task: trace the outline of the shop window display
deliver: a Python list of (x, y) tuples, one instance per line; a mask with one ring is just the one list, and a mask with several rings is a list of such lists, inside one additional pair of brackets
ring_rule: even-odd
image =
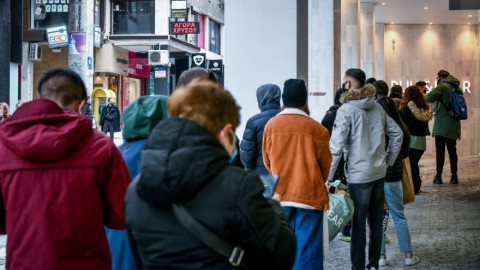
[(34, 29), (45, 29), (51, 26), (66, 25), (68, 21), (68, 8), (69, 0), (31, 0), (31, 8), (32, 23), (31, 28)]
[(112, 6), (113, 12), (113, 34), (137, 34), (154, 33), (155, 1), (153, 0), (129, 1), (122, 1), (118, 0), (113, 2)]

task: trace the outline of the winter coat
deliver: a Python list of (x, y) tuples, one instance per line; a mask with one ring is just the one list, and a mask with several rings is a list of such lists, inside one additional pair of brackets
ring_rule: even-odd
[[(120, 126), (120, 113), (118, 108), (116, 105), (110, 106), (109, 107), (108, 105), (103, 108), (100, 119), (100, 124), (102, 128), (102, 131), (107, 131), (106, 128), (108, 125), (112, 125), (113, 127), (114, 132), (118, 132), (121, 131)], [(107, 115), (109, 115), (112, 117), (112, 121), (108, 119)]]
[(329, 108), (321, 122), (322, 125), (326, 127), (330, 135), (332, 132), (332, 131), (338, 109), (340, 108), (341, 104), (335, 104)]
[[(345, 172), (348, 183), (353, 184), (367, 183), (384, 178), (386, 173), (386, 163), (393, 165), (400, 151), (403, 135), (401, 128), (387, 115), (382, 107), (374, 101), (375, 89), (372, 85), (368, 84), (361, 88), (352, 90), (343, 94), (342, 99), (343, 105), (338, 109), (336, 118), (330, 141), (330, 148), (333, 158), (328, 179), (333, 180), (334, 173), (337, 167), (343, 151), (345, 162)], [(389, 136), (390, 140), (387, 149), (386, 146), (385, 135)]]
[[(427, 101), (432, 103), (441, 100), (445, 106), (441, 104), (438, 105), (434, 116), (433, 136), (440, 136), (455, 140), (460, 139), (461, 137), (461, 127), (460, 120), (456, 120), (449, 116), (447, 111), (445, 107), (449, 104), (451, 89), (450, 84), (458, 87), (460, 83), (456, 77), (449, 75), (446, 79), (441, 80), (437, 87), (431, 91), (425, 96)], [(459, 87), (459, 91), (462, 92), (462, 91)]]
[(278, 203), (273, 203), (277, 211), (262, 195), (264, 188), (257, 174), (228, 164), (229, 155), (215, 137), (194, 122), (180, 118), (168, 118), (157, 125), (147, 141), (141, 154), (141, 178), (129, 187), (125, 201), (126, 220), (131, 247), (140, 269), (233, 269), (228, 260), (207, 246), (185, 228), (172, 213), (171, 208), (172, 203), (181, 203), (191, 215), (209, 230), (232, 245), (242, 247), (244, 251), (243, 261), (249, 269), (290, 269), (293, 265), (296, 253), (296, 239)]
[(258, 104), (262, 112), (252, 117), (247, 121), (246, 128), (243, 135), (243, 139), (240, 145), (240, 151), (241, 159), (246, 169), (254, 170), (259, 174), (269, 174), (263, 162), (262, 145), (264, 127), (269, 120), (280, 112), (280, 100), (281, 92), (279, 86), (268, 84), (260, 87), (257, 91), (257, 98)]
[(120, 154), (111, 140), (91, 127), (91, 120), (80, 114), (61, 109), (56, 103), (45, 99), (39, 99), (22, 105), (12, 117), (0, 124), (0, 185), (2, 198), (0, 206), (0, 232), (8, 234), (7, 251), (7, 269), (111, 269), (110, 253), (103, 225), (116, 229), (125, 229), (124, 218), (123, 201), (130, 177)]
[(400, 110), (400, 113), (404, 122), (409, 130), (410, 134), (416, 136), (425, 136), (430, 135), (428, 124), (428, 122), (432, 117), (432, 110), (430, 105), (428, 111), (417, 107), (413, 101), (408, 101), (407, 106)]
[(328, 130), (299, 109), (287, 108), (268, 122), (265, 128), (263, 142), (263, 157), (265, 165), (270, 174), (275, 174), (279, 175), (279, 180), (275, 192), (280, 194), (282, 201), (282, 206), (292, 206), (302, 208), (312, 208), (324, 211), (328, 210), (329, 201), (327, 191), (324, 184), (328, 174), (332, 158), (329, 149), (328, 141), (329, 137)]
[(87, 116), (91, 120), (93, 120), (94, 117), (93, 112), (91, 108), (91, 104), (89, 103), (85, 103), (85, 104), (81, 111), (83, 115)]

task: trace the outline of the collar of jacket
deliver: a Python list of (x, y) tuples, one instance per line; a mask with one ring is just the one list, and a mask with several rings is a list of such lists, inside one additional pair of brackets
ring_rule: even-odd
[(412, 113), (414, 117), (418, 120), (422, 122), (428, 122), (432, 117), (432, 110), (429, 104), (427, 110), (422, 109), (417, 107), (413, 101), (412, 100), (407, 103), (407, 105), (408, 107)]
[(342, 94), (340, 101), (342, 103), (346, 103), (351, 100), (359, 100), (364, 99), (370, 97), (374, 97), (376, 92), (375, 88), (370, 84), (365, 84), (362, 88), (350, 90)]
[(276, 115), (287, 114), (291, 114), (302, 115), (310, 118), (310, 116), (302, 110), (301, 110), (297, 108), (286, 108), (279, 113)]

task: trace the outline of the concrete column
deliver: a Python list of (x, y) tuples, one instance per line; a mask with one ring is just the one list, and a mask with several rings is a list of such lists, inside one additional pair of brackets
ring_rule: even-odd
[[(307, 90), (309, 87), (309, 56), (310, 52), (309, 47), (311, 44), (309, 39), (311, 35), (309, 31), (311, 23), (309, 13), (309, 9), (311, 6), (311, 0), (297, 0), (297, 24), (296, 22), (297, 30), (297, 69), (297, 78), (305, 81), (307, 85)], [(316, 2), (317, 6), (319, 1), (313, 1)]]
[(359, 16), (359, 0), (341, 0), (341, 72), (342, 76), (347, 69), (352, 68), (360, 68), (360, 40), (359, 35), (360, 31)]
[(334, 39), (334, 0), (321, 1), (321, 5), (318, 0), (309, 0), (309, 17), (308, 22), (309, 26), (308, 33), (308, 56), (309, 60), (308, 67), (308, 75), (309, 107), (311, 112), (311, 116), (316, 120), (320, 122), (328, 109), (333, 104), (334, 90), (335, 92), (334, 75), (335, 72), (334, 67), (335, 44)]
[(29, 50), (29, 42), (24, 42), (22, 47), (22, 51), (23, 57), (22, 55), (21, 76), (21, 100), (25, 101), (29, 101), (33, 100), (33, 92), (35, 87), (37, 86), (33, 85), (34, 79), (33, 80), (34, 69), (34, 63), (28, 60)]
[(10, 97), (10, 42), (11, 38), (10, 33), (10, 17), (10, 0), (5, 0), (0, 2), (0, 43), (2, 47), (0, 50), (0, 102), (5, 102), (9, 103)]
[(367, 78), (375, 76), (375, 64), (374, 66), (375, 58), (375, 22), (374, 7), (374, 3), (370, 2), (361, 2), (360, 7), (360, 67), (366, 74)]
[(69, 3), (69, 18), (68, 23), (69, 45), (68, 68), (74, 70), (80, 74), (86, 86), (88, 94), (93, 90), (93, 73), (94, 63), (93, 54), (94, 42), (93, 38), (94, 20), (94, 0), (89, 0), (85, 1), (79, 0), (71, 0)]
[(385, 71), (384, 50), (384, 26), (386, 26), (382, 23), (377, 23), (375, 26), (375, 51), (374, 49), (375, 55), (375, 78), (378, 80), (384, 80), (385, 78)]

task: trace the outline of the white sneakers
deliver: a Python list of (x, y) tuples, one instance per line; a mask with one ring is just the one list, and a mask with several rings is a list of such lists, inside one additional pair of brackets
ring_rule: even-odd
[[(406, 257), (405, 260), (405, 265), (408, 266), (414, 265), (418, 263), (419, 262), (419, 258), (417, 256), (413, 255), (412, 257)], [(379, 266), (386, 266), (387, 264), (385, 255), (381, 255), (379, 261)]]
[(381, 255), (380, 259), (379, 260), (379, 266), (385, 266), (387, 265), (386, 261), (386, 257)]

